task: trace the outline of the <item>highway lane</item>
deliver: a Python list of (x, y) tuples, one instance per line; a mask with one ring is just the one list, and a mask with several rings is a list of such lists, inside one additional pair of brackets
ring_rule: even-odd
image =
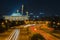
[[(30, 24), (32, 25), (28, 24), (28, 25), (21, 26), (23, 27), (22, 30), (19, 31), (21, 31), (19, 35), (19, 38), (17, 39), (22, 40), (30, 40), (29, 37), (30, 38), (28, 34), (27, 33), (27, 36), (25, 32), (28, 32), (24, 30), (26, 29), (24, 28), (28, 28), (31, 33), (30, 36), (31, 36), (37, 33), (38, 34), (42, 35), (42, 37), (43, 37), (47, 40), (60, 40), (60, 39), (47, 32), (41, 29), (37, 29), (37, 27), (40, 25), (36, 26), (38, 25), (34, 25)], [(52, 33), (52, 32), (51, 31), (51, 33)], [(27, 37), (28, 37), (29, 38), (27, 38)]]
[(8, 36), (15, 30), (13, 29), (9, 29), (9, 30), (3, 33), (0, 33), (0, 40), (6, 40), (4, 39), (8, 38)]
[[(37, 33), (38, 34), (42, 35), (42, 37), (43, 37), (47, 40), (60, 40), (60, 39), (47, 32), (41, 29), (36, 29), (40, 27), (38, 27), (39, 25), (38, 26), (34, 24), (30, 24), (32, 25), (29, 24), (28, 25), (16, 26), (15, 30), (14, 28), (13, 30), (5, 40), (32, 40), (30, 38), (32, 37), (29, 37)], [(56, 33), (55, 35), (57, 35)], [(20, 28), (21, 27), (23, 28)], [(28, 30), (27, 31), (27, 29), (28, 29)], [(48, 31), (48, 30), (47, 29), (47, 31)], [(29, 32), (30, 32), (30, 33), (29, 34)], [(51, 33), (52, 33), (52, 32), (51, 31)]]
[[(33, 33), (37, 33), (41, 35), (47, 40), (60, 40), (60, 39), (59, 39), (48, 33), (40, 29), (39, 31), (37, 28), (33, 26), (34, 27), (30, 27), (31, 32)], [(35, 26), (36, 26), (36, 25), (35, 24)]]
[(19, 29), (15, 29), (16, 32), (15, 33), (13, 37), (12, 36), (12, 40), (17, 40), (18, 36), (20, 32), (20, 30)]
[(20, 30), (18, 29), (14, 29), (14, 30), (10, 35), (7, 39), (6, 37), (6, 40), (17, 40), (18, 36), (20, 32)]
[(60, 39), (60, 33), (56, 31), (57, 32), (54, 32), (55, 30), (52, 32), (48, 30), (44, 29), (41, 29), (44, 31), (54, 36), (55, 36), (55, 37)]

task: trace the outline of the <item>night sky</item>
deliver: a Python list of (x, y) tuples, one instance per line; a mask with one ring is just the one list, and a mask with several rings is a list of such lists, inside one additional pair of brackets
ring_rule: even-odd
[(51, 16), (54, 15), (60, 15), (60, 1), (58, 0), (0, 0), (0, 16), (5, 15), (9, 14), (8, 15), (13, 14), (11, 13), (17, 10), (17, 9), (21, 9), (21, 5), (24, 4), (25, 8), (24, 6), (24, 11), (29, 11), (29, 13), (32, 13), (36, 15), (40, 13), (45, 13), (43, 15)]

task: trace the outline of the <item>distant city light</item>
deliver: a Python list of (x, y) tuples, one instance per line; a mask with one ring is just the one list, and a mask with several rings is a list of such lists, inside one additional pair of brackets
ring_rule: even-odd
[(28, 13), (28, 11), (25, 12)]
[(39, 17), (38, 15), (37, 18)]
[(60, 16), (56, 14), (55, 16)]
[(30, 15), (33, 15), (33, 13), (30, 13)]
[(34, 18), (37, 17), (38, 18), (40, 16), (33, 16)]
[(29, 15), (28, 17), (30, 17)]
[(20, 10), (17, 10), (17, 14), (19, 11)]
[(39, 14), (43, 14), (45, 13), (41, 13)]
[(38, 29), (35, 28), (34, 30), (36, 31)]
[(57, 24), (58, 25), (60, 25), (59, 21)]
[(32, 16), (35, 18), (37, 16)]
[(34, 18), (33, 20), (35, 20)]

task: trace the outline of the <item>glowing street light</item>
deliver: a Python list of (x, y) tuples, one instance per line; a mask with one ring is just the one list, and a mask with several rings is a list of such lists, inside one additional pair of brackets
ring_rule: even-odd
[(35, 18), (37, 16), (32, 16)]
[(55, 24), (55, 22), (52, 23)]
[(6, 20), (5, 22), (7, 23), (9, 21)]
[(57, 24), (58, 25), (60, 25), (59, 21)]
[(38, 29), (35, 28), (34, 30), (36, 31)]
[(19, 11), (20, 10), (17, 10), (17, 14)]
[(2, 25), (4, 25), (4, 22), (2, 22)]
[(38, 15), (37, 18), (39, 17)]

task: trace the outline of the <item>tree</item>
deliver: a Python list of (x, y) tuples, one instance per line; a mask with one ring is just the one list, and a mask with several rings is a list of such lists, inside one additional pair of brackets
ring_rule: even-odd
[(46, 40), (39, 34), (34, 34), (31, 38), (31, 40)]

